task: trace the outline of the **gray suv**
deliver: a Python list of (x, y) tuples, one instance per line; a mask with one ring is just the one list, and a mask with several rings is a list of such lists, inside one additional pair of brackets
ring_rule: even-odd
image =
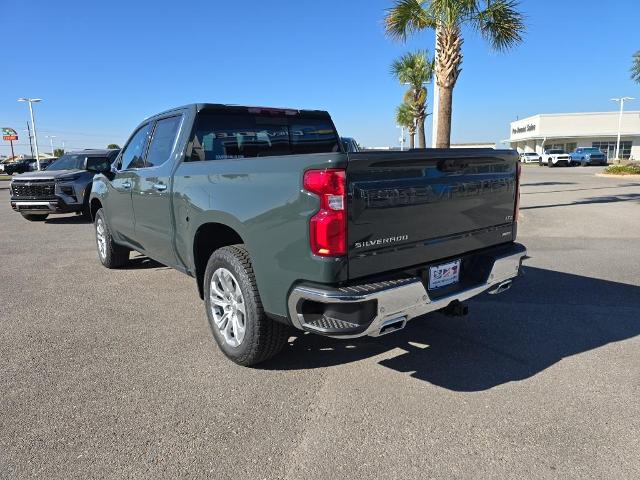
[(88, 215), (89, 211), (88, 202), (94, 175), (98, 173), (108, 172), (119, 150), (103, 150), (93, 149), (71, 152), (66, 154), (51, 164), (46, 170), (25, 173), (15, 176), (11, 183), (11, 206), (17, 212), (21, 213), (24, 218), (30, 221), (43, 221), (51, 214), (74, 213)]

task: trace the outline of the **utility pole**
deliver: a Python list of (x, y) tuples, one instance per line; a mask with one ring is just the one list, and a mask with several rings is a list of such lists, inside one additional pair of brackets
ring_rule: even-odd
[(34, 155), (31, 132), (28, 120), (27, 123), (27, 128), (29, 140), (30, 148), (30, 152), (33, 159)]

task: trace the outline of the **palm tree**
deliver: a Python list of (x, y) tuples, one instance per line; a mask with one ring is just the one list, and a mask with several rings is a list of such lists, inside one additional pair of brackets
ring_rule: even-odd
[(423, 85), (432, 80), (433, 74), (433, 62), (428, 59), (427, 51), (418, 51), (413, 53), (407, 53), (392, 63), (391, 72), (401, 83), (409, 86), (404, 99), (404, 103), (410, 107), (414, 118), (418, 137), (418, 143), (420, 148), (425, 148), (426, 144), (425, 137), (424, 124), (426, 117), (426, 108), (427, 90)]
[(396, 112), (396, 121), (399, 125), (407, 128), (409, 135), (409, 148), (412, 149), (415, 147), (415, 139), (416, 127), (415, 120), (412, 107), (406, 103), (402, 103), (397, 107)]
[(631, 71), (631, 77), (635, 82), (640, 84), (640, 50), (633, 55), (633, 61)]
[(483, 36), (494, 50), (501, 51), (506, 50), (520, 43), (525, 29), (523, 16), (518, 10), (519, 0), (394, 0), (394, 6), (386, 11), (385, 28), (387, 34), (394, 39), (406, 40), (407, 36), (426, 29), (434, 29), (436, 33), (436, 41), (437, 57), (435, 69), (440, 102), (438, 112), (438, 128), (436, 142), (439, 148), (448, 148), (450, 144), (451, 122), (453, 90), (461, 70), (463, 56), (461, 51), (463, 42), (461, 30), (465, 26), (471, 26)]

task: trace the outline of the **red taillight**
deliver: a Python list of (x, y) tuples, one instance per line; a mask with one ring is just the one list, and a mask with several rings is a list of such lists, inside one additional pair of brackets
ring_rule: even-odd
[(519, 217), (520, 199), (520, 182), (522, 166), (518, 161), (517, 168), (516, 188), (515, 195), (515, 202), (514, 221), (517, 222)]
[(320, 256), (340, 256), (346, 254), (346, 199), (345, 190), (346, 176), (344, 170), (330, 169), (326, 170), (310, 170), (305, 172), (303, 184), (306, 190), (318, 195), (320, 199), (320, 210), (310, 219), (310, 245), (313, 253)]

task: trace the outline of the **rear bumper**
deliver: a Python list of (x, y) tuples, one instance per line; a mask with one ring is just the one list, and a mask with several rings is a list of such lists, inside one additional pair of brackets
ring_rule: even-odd
[(289, 315), (293, 325), (298, 329), (337, 338), (354, 338), (366, 336), (378, 336), (387, 332), (387, 326), (404, 325), (407, 321), (430, 312), (442, 309), (454, 302), (462, 302), (487, 291), (491, 293), (499, 293), (507, 289), (512, 279), (518, 276), (523, 258), (526, 256), (526, 248), (515, 242), (508, 251), (502, 250), (493, 258), (493, 262), (483, 281), (443, 296), (430, 295), (420, 277), (409, 277), (384, 280), (373, 283), (339, 287), (331, 287), (307, 284), (300, 284), (294, 287), (289, 296), (288, 303)]

